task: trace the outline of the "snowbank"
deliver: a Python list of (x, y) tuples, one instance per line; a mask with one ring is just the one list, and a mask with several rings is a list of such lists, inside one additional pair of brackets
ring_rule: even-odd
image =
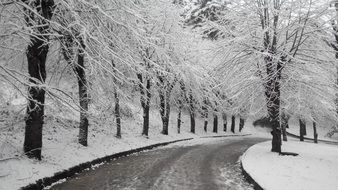
[(319, 190), (317, 189), (334, 190), (338, 188), (338, 146), (334, 145), (308, 143), (295, 141), (283, 142), (283, 151), (299, 153), (299, 156), (279, 156), (278, 154), (270, 152), (271, 141), (260, 143), (249, 148), (242, 157), (242, 165), (245, 170), (263, 189), (272, 190)]

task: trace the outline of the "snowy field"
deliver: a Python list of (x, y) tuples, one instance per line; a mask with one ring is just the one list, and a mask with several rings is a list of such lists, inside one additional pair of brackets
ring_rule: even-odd
[(317, 144), (305, 142), (292, 141), (283, 142), (282, 150), (288, 152), (294, 152), (299, 154), (299, 156), (279, 156), (278, 154), (270, 152), (271, 143), (270, 141), (257, 144), (249, 148), (246, 153), (242, 157), (242, 163), (244, 168), (248, 173), (263, 189), (272, 190), (317, 190), (321, 189), (330, 190), (336, 190), (338, 186), (338, 146), (323, 144)]

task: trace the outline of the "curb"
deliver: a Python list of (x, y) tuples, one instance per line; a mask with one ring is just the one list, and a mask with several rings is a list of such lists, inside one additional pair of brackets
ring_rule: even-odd
[(241, 167), (242, 173), (243, 174), (245, 179), (251, 184), (252, 184), (254, 189), (257, 190), (264, 190), (251, 176), (247, 173), (243, 166), (242, 162), (240, 163)]
[[(318, 139), (318, 142), (323, 142), (329, 144), (338, 145), (338, 142), (333, 141), (325, 140)], [(293, 137), (298, 139), (301, 137), (299, 136), (286, 131), (286, 134), (291, 137)], [(308, 140), (313, 141), (315, 140), (312, 138), (304, 137), (304, 140)]]
[(199, 137), (202, 138), (218, 138), (225, 137), (229, 137), (240, 136), (238, 137), (245, 136), (249, 136), (252, 134), (248, 134), (238, 135), (234, 134), (232, 135), (221, 135), (209, 136)]
[(66, 170), (61, 171), (56, 173), (52, 176), (51, 177), (47, 177), (37, 180), (34, 184), (30, 184), (19, 189), (24, 190), (41, 190), (45, 187), (49, 186), (58, 181), (75, 175), (75, 174), (80, 172), (97, 164), (113, 160), (114, 159), (130, 155), (139, 152), (146, 150), (149, 150), (154, 148), (159, 147), (178, 142), (191, 140), (194, 138), (185, 138), (187, 139), (183, 139), (172, 141), (160, 143), (155, 144), (130, 150), (117, 153), (103, 157), (74, 166)]

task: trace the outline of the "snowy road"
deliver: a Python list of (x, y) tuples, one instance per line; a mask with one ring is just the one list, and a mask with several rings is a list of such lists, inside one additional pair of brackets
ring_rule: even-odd
[(252, 145), (267, 139), (247, 137), (229, 137), (225, 138), (201, 139), (178, 143), (165, 147), (120, 158), (109, 163), (100, 166), (93, 170), (85, 171), (63, 183), (55, 185), (50, 189), (83, 190), (90, 189), (97, 190), (104, 189), (108, 190), (123, 189), (142, 189), (146, 190), (151, 189), (155, 190), (170, 189), (190, 190), (197, 189), (205, 190), (228, 189), (252, 189), (252, 187), (246, 182), (242, 176), (238, 160), (244, 151)]

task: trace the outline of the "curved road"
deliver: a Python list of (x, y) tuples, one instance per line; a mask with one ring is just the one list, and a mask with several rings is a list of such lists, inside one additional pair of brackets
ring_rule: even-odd
[(55, 185), (49, 188), (55, 190), (99, 190), (103, 189), (107, 190), (124, 189), (157, 190), (171, 189), (188, 190), (193, 190), (197, 189), (204, 190), (231, 189), (254, 189), (244, 179), (241, 173), (240, 165), (238, 162), (239, 158), (250, 146), (267, 139), (247, 137), (230, 137), (226, 138), (200, 139), (176, 143), (168, 146), (139, 153), (117, 159), (93, 169), (85, 171), (72, 178), (68, 179), (66, 182)]

